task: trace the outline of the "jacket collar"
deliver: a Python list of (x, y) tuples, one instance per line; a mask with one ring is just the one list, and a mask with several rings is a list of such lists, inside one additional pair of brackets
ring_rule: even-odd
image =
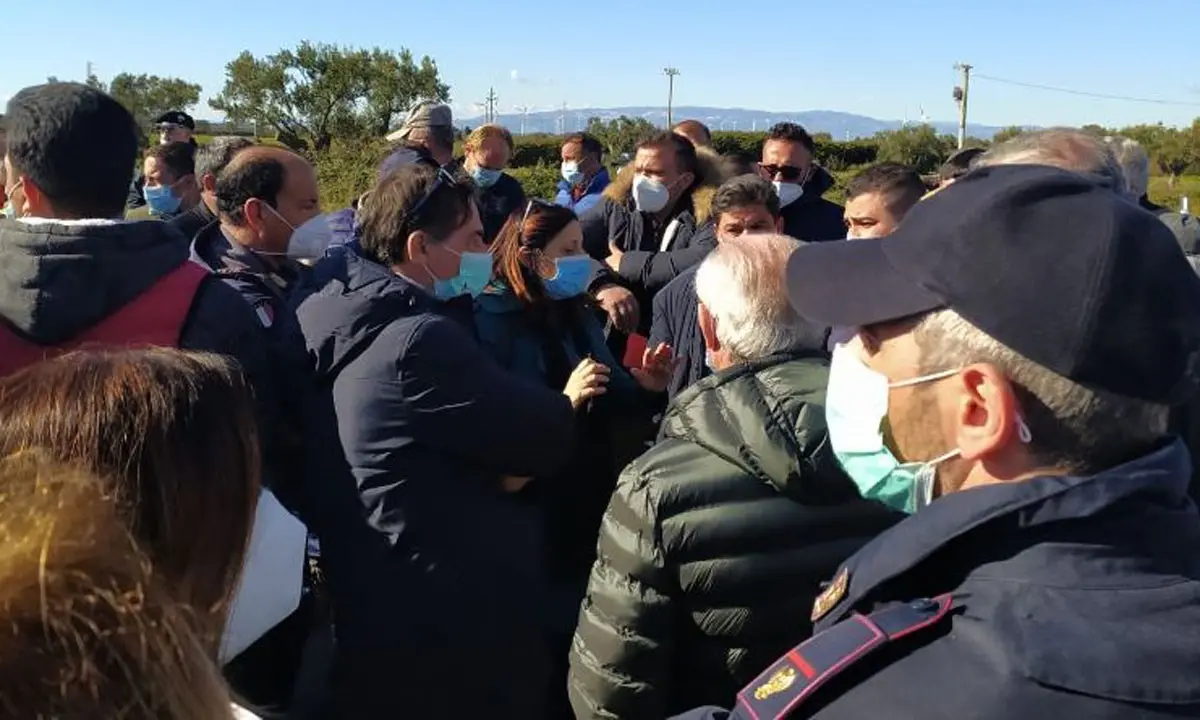
[(281, 298), (285, 296), (300, 274), (290, 261), (286, 261), (277, 268), (273, 268), (262, 257), (231, 239), (219, 223), (213, 223), (201, 231), (193, 241), (191, 251), (193, 260), (198, 260), (211, 268), (218, 274), (250, 275), (263, 280), (273, 293)]
[(1140, 494), (1150, 503), (1176, 507), (1186, 496), (1191, 473), (1190, 457), (1182, 441), (1177, 439), (1149, 454), (1092, 476), (1045, 476), (1017, 482), (996, 484), (955, 493), (942, 497), (877, 537), (848, 560), (843, 571), (849, 574), (849, 585), (844, 597), (821, 620), (818, 627), (822, 628), (846, 613), (877, 587), (909, 571), (937, 551), (943, 549), (968, 532), (1005, 517), (1019, 529), (1030, 529), (1057, 521), (1095, 516), (1131, 495)]
[[(591, 195), (601, 193), (610, 183), (610, 176), (606, 167), (602, 167), (588, 182), (582, 193), (580, 193), (577, 199)], [(574, 187), (561, 178), (558, 182), (558, 189), (574, 195), (572, 191)]]

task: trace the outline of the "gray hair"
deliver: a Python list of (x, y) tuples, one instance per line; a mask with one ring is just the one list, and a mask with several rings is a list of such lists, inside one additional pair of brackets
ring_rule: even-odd
[(994, 339), (953, 311), (943, 310), (926, 315), (912, 331), (919, 350), (921, 373), (958, 368), (974, 363), (988, 363), (1000, 370), (1015, 386), (1020, 403), (1022, 416), (1031, 434), (1030, 451), (1045, 466), (1082, 474), (1097, 472), (1124, 462), (1134, 453), (1142, 451), (1167, 433), (1169, 407), (1085, 386), (1064, 377), (1028, 359)]
[(1112, 136), (1104, 138), (1124, 172), (1128, 193), (1135, 200), (1139, 199), (1147, 194), (1148, 190), (1150, 167), (1150, 161), (1147, 153), (1139, 143), (1131, 139), (1123, 137)]
[(785, 269), (791, 255), (801, 244), (788, 236), (750, 234), (722, 241), (702, 262), (695, 277), (697, 297), (716, 320), (717, 338), (735, 362), (753, 361), (778, 352), (806, 347), (810, 342), (811, 326), (791, 308), (786, 290)]
[(1019, 164), (1046, 165), (1076, 172), (1097, 175), (1107, 181), (1108, 187), (1121, 194), (1129, 192), (1124, 172), (1108, 144), (1100, 139), (1076, 129), (1068, 128), (1053, 128), (1024, 133), (993, 147), (975, 161), (973, 167)]
[(252, 139), (241, 136), (219, 136), (214, 138), (208, 143), (198, 147), (195, 157), (195, 173), (198, 183), (205, 174), (218, 175), (231, 161), (238, 152), (256, 144)]

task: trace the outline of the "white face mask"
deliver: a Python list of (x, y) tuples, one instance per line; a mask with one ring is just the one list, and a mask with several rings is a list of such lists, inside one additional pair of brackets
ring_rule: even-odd
[(636, 207), (639, 212), (656, 213), (666, 208), (670, 198), (670, 190), (666, 185), (654, 179), (642, 174), (637, 174), (634, 179), (632, 192)]
[(772, 184), (780, 200), (780, 207), (785, 207), (800, 199), (804, 193), (803, 185), (795, 183), (790, 183), (778, 181), (774, 181)]
[(307, 542), (307, 528), (286, 510), (269, 490), (261, 490), (251, 537), (238, 588), (234, 594), (219, 654), (222, 664), (233, 659), (297, 609), (301, 597)]
[(321, 258), (332, 243), (334, 233), (329, 224), (328, 216), (324, 214), (318, 215), (305, 222), (297, 228), (281, 216), (271, 205), (263, 203), (278, 219), (293, 230), (285, 253), (279, 253), (255, 251), (262, 255), (284, 256), (294, 260), (313, 260)]

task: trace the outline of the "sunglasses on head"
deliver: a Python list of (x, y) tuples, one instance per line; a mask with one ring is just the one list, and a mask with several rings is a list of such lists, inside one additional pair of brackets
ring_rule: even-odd
[(442, 187), (447, 185), (452, 186), (457, 184), (456, 178), (444, 167), (439, 167), (435, 180), (428, 190), (413, 208), (409, 211), (408, 215), (413, 216), (420, 212), (429, 202), (435, 193)]
[(773, 180), (778, 178), (785, 182), (794, 182), (799, 180), (808, 173), (805, 169), (787, 165), (768, 165), (759, 163), (759, 168)]

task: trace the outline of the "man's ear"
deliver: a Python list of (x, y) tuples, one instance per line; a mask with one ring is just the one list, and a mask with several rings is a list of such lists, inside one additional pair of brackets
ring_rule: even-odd
[(20, 193), (24, 200), (21, 206), (15, 208), (20, 217), (29, 217), (52, 218), (56, 217), (54, 209), (49, 199), (31, 179), (23, 175), (18, 177), (21, 182)]
[(698, 317), (700, 329), (706, 349), (713, 352), (718, 352), (721, 348), (720, 342), (717, 336), (716, 327), (716, 320), (708, 309), (702, 302), (698, 302)]
[(429, 244), (427, 234), (423, 231), (419, 230), (410, 233), (406, 239), (405, 256), (408, 261), (421, 263), (426, 261), (428, 246)]
[(200, 179), (200, 183), (202, 191), (208, 193), (215, 194), (215, 188), (216, 178), (214, 173), (204, 173)]

